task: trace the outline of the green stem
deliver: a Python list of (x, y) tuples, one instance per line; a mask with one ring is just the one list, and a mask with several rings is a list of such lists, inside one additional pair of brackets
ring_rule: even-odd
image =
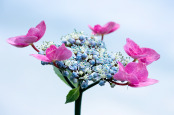
[(81, 109), (82, 95), (83, 93), (80, 89), (80, 94), (78, 98), (75, 102), (75, 115), (81, 115)]

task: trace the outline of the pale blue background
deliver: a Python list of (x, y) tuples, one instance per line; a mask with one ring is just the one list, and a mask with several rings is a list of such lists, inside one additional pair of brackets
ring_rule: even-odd
[(127, 37), (129, 37), (143, 47), (147, 47), (155, 49), (161, 56), (160, 60), (148, 66), (149, 74), (150, 78), (158, 79), (160, 82), (157, 84), (152, 86), (140, 88), (121, 87), (119, 86), (111, 89), (108, 84), (104, 87), (98, 86), (87, 91), (83, 94), (82, 115), (174, 115), (174, 69), (174, 19), (174, 0), (100, 0), (20, 0), (0, 0), (0, 74), (0, 115), (74, 115), (74, 103), (68, 104), (64, 104), (66, 95), (70, 89), (54, 74), (51, 66), (42, 66), (39, 61), (28, 55), (36, 52), (31, 47), (21, 48), (17, 48), (7, 44), (6, 40), (7, 38), (19, 35), (26, 34), (29, 28), (37, 25), (41, 20), (45, 20), (47, 26), (47, 30), (44, 36), (36, 45), (40, 45), (45, 40), (60, 43), (60, 37), (73, 31), (73, 29), (82, 30), (89, 34), (92, 33), (91, 32), (87, 25), (90, 24), (92, 25), (99, 24), (103, 25), (109, 21), (114, 21), (120, 24), (121, 26), (119, 30), (104, 37), (109, 51), (119, 52), (118, 51), (124, 52), (123, 46)]

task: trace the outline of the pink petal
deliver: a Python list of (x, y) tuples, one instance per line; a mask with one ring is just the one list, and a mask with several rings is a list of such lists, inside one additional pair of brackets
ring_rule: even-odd
[(55, 60), (57, 56), (56, 52), (57, 54), (56, 50), (58, 49), (55, 45), (51, 45), (50, 47), (46, 49), (46, 55), (49, 59), (53, 61), (54, 60)]
[(45, 55), (37, 54), (31, 54), (29, 55), (33, 56), (38, 59), (45, 62), (52, 62), (52, 60), (49, 60)]
[(34, 28), (35, 27), (30, 28), (27, 34), (27, 36), (34, 36), (38, 37), (37, 41), (41, 39), (44, 34), (46, 30), (46, 26), (44, 21), (42, 21)]
[(148, 78), (145, 82), (140, 82), (139, 84), (135, 85), (130, 85), (128, 86), (135, 87), (142, 87), (150, 85), (152, 85), (159, 82), (158, 80)]
[(137, 78), (139, 82), (146, 81), (146, 80), (148, 76), (148, 72), (145, 64), (141, 63), (138, 63), (132, 62), (126, 65), (128, 66), (125, 67), (125, 71), (129, 74), (136, 76), (136, 78)]
[(139, 84), (139, 81), (136, 75), (132, 74), (128, 74), (126, 77), (127, 80), (125, 81), (127, 81), (131, 84), (128, 85), (132, 85)]
[(54, 60), (60, 61), (68, 59), (72, 56), (72, 52), (65, 47), (65, 44), (62, 44), (58, 49), (55, 45), (51, 45), (48, 49), (47, 47), (46, 54), (46, 55), (50, 60), (54, 61), (52, 60), (56, 61)]
[(131, 57), (135, 59), (146, 56), (144, 55), (143, 54), (140, 47), (132, 40), (129, 38), (126, 39), (127, 42), (125, 46), (124, 47), (125, 52)]
[(39, 28), (39, 38), (38, 36), (39, 40), (38, 38), (39, 41), (43, 36), (45, 33), (46, 29), (46, 25), (44, 21), (41, 21), (36, 27), (38, 30)]
[(148, 48), (141, 48), (142, 51), (145, 56), (146, 54), (146, 57), (140, 58), (139, 61), (146, 64), (147, 65), (151, 64), (152, 62), (157, 60), (161, 57), (160, 56), (155, 50)]
[(39, 31), (40, 33), (39, 29), (33, 27), (29, 29), (27, 35), (25, 36), (34, 36), (39, 37)]
[(114, 31), (119, 28), (119, 24), (117, 24), (114, 22), (109, 22), (103, 26), (103, 29), (106, 31), (103, 33), (108, 34)]
[(12, 45), (18, 47), (25, 47), (29, 45), (37, 40), (37, 37), (33, 36), (27, 36), (23, 35), (25, 36), (21, 36), (13, 37), (8, 39), (7, 42)]
[(68, 59), (72, 56), (72, 52), (64, 46), (66, 45), (64, 44), (62, 44), (56, 51), (57, 56), (56, 54), (56, 60), (60, 61)]
[(115, 31), (120, 28), (120, 25), (119, 24), (115, 24), (115, 25), (108, 33), (108, 34)]
[(126, 74), (125, 69), (124, 71), (124, 66), (119, 62), (118, 61), (119, 70), (114, 76), (113, 75), (114, 79), (122, 81), (127, 81)]
[(89, 28), (93, 31), (94, 31), (94, 28), (90, 25), (88, 25)]
[(104, 33), (101, 26), (100, 25), (96, 25), (95, 24), (93, 33), (100, 35), (104, 34)]

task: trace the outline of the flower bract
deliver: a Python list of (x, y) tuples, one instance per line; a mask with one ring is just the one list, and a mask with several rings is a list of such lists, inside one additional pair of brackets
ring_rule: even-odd
[(41, 21), (36, 27), (32, 27), (29, 29), (27, 34), (25, 35), (18, 36), (9, 38), (7, 40), (8, 43), (14, 46), (19, 47), (25, 47), (34, 43), (35, 42), (36, 42), (41, 39), (44, 34), (46, 30), (46, 26), (44, 21)]

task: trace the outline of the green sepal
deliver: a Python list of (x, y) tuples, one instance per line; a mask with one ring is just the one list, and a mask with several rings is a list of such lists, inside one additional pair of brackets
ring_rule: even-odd
[(68, 95), (66, 96), (66, 100), (65, 104), (75, 101), (79, 98), (80, 92), (80, 87), (76, 87), (78, 88), (75, 88), (69, 91)]

